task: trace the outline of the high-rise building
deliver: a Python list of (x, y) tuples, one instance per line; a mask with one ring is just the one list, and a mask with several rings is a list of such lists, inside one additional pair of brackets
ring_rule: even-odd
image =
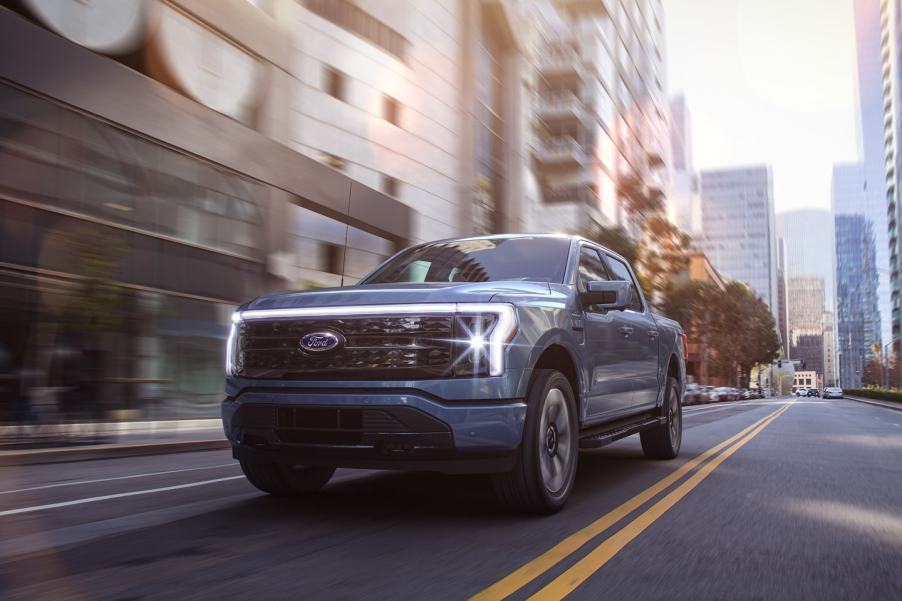
[(838, 215), (836, 217), (836, 233), (837, 331), (836, 342), (839, 365), (840, 385), (851, 388), (860, 387), (864, 366), (871, 354), (871, 344), (881, 344), (881, 331), (878, 317), (878, 280), (877, 273), (873, 266), (876, 260), (874, 228), (869, 219), (862, 215)]
[(698, 237), (702, 229), (702, 206), (699, 190), (698, 174), (693, 169), (691, 115), (684, 96), (681, 94), (674, 97), (670, 103), (670, 141), (671, 157), (670, 192), (668, 196), (668, 215), (670, 220), (683, 231), (694, 237)]
[(804, 369), (812, 370), (824, 375), (825, 361), (825, 346), (824, 342), (825, 292), (824, 278), (820, 276), (790, 275), (787, 279), (789, 345), (788, 350), (790, 360), (800, 362)]
[(700, 193), (702, 205), (702, 235), (695, 239), (696, 244), (710, 259), (719, 272), (726, 277), (747, 283), (770, 308), (776, 323), (778, 320), (777, 283), (777, 248), (772, 179), (770, 168), (765, 165), (704, 170), (700, 174)]
[(672, 171), (692, 171), (694, 167), (693, 161), (691, 115), (686, 102), (685, 95), (681, 93), (672, 98), (669, 105), (670, 111), (670, 127), (671, 165)]
[(889, 21), (885, 20), (886, 28), (881, 23), (881, 0), (854, 0), (858, 91), (860, 164), (834, 166), (834, 210), (836, 214), (863, 214), (873, 223), (878, 289), (878, 306), (880, 314), (880, 338), (887, 344), (892, 338), (892, 309), (890, 275), (890, 253), (887, 214), (886, 137), (891, 125), (885, 122), (884, 71), (881, 36), (884, 28), (889, 36)]
[(625, 181), (637, 182), (647, 194), (666, 193), (668, 143), (663, 9), (660, 1), (607, 2), (580, 0), (560, 0), (536, 4), (536, 24), (539, 33), (534, 40), (536, 107), (532, 139), (535, 169), (532, 180), (537, 192), (528, 221), (531, 229), (568, 231), (587, 228), (593, 221), (605, 225), (630, 225), (620, 200), (620, 189)]
[(876, 179), (882, 173), (884, 182), (886, 226), (888, 250), (891, 338), (896, 353), (901, 352), (902, 318), (900, 311), (900, 243), (897, 224), (902, 220), (902, 206), (897, 202), (902, 181), (902, 155), (899, 151), (898, 142), (902, 136), (902, 80), (899, 73), (902, 68), (902, 5), (896, 0), (876, 0), (856, 0), (856, 25), (862, 134), (865, 160)]
[(788, 314), (788, 287), (785, 257), (786, 252), (785, 247), (785, 242), (779, 237), (777, 243), (777, 317), (776, 321), (778, 329), (778, 333), (782, 344), (784, 357), (789, 357), (788, 353), (789, 349)]

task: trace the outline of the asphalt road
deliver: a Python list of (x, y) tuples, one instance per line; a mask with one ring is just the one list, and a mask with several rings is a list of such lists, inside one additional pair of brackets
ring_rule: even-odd
[(514, 516), (495, 507), (485, 478), (344, 470), (319, 494), (303, 500), (276, 499), (259, 493), (245, 482), (227, 450), (0, 469), (0, 599), (166, 599), (404, 599), (510, 598), (751, 600), (902, 599), (902, 412), (845, 400), (787, 399), (687, 407), (681, 458), (670, 462), (644, 460), (636, 436), (580, 456), (577, 484), (567, 508), (553, 517)]

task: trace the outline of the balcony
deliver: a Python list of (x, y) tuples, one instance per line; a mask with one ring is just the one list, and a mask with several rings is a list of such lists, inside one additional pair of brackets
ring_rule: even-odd
[(537, 109), (537, 114), (540, 119), (548, 125), (557, 124), (563, 124), (575, 122), (581, 122), (587, 115), (584, 104), (578, 97), (571, 93), (562, 93), (560, 94), (547, 95), (539, 101)]
[(587, 79), (587, 71), (582, 58), (576, 50), (571, 48), (562, 48), (554, 46), (550, 46), (539, 61), (539, 69), (543, 77), (547, 79), (556, 78), (570, 78), (582, 80)]
[(544, 204), (563, 204), (570, 203), (594, 205), (596, 200), (594, 192), (590, 186), (585, 184), (578, 184), (569, 186), (546, 188), (543, 192), (542, 199)]
[(565, 137), (552, 139), (536, 149), (536, 159), (540, 166), (546, 169), (555, 170), (576, 169), (587, 164), (588, 158), (584, 150), (573, 138)]
[(651, 169), (655, 169), (660, 168), (665, 166), (664, 160), (661, 154), (657, 151), (649, 151), (647, 154), (647, 161), (648, 165)]

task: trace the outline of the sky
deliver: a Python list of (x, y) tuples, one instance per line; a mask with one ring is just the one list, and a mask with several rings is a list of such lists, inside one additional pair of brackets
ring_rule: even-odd
[(852, 0), (664, 0), (669, 93), (684, 92), (692, 119), (695, 168), (768, 163), (773, 169), (776, 212), (805, 208), (829, 208), (832, 164), (859, 159), (855, 39)]

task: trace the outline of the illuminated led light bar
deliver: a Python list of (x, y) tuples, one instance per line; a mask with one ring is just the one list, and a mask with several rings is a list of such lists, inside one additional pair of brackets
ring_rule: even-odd
[(487, 343), (489, 348), (489, 375), (494, 376), (502, 375), (504, 370), (504, 349), (506, 344), (511, 341), (517, 329), (517, 317), (513, 305), (502, 303), (420, 303), (414, 304), (344, 306), (264, 309), (235, 312), (232, 317), (232, 325), (227, 344), (227, 373), (234, 374), (234, 361), (236, 330), (236, 325), (243, 321), (270, 319), (285, 319), (309, 317), (334, 317), (343, 316), (352, 317), (372, 315), (476, 314), (493, 314), (498, 316), (497, 322), (488, 335)]

